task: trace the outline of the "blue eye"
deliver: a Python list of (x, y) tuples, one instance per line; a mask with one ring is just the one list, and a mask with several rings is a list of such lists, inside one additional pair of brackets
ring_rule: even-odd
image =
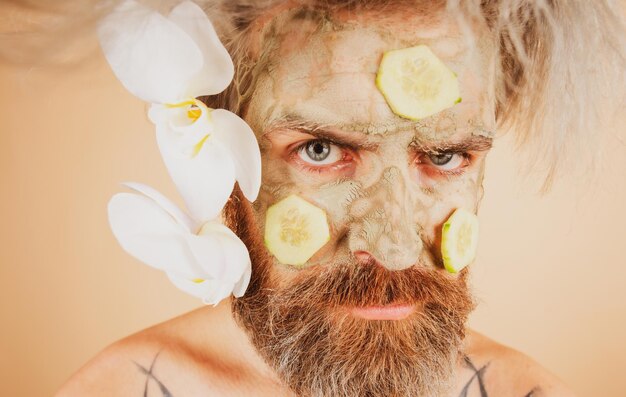
[(320, 141), (313, 141), (306, 144), (305, 149), (307, 156), (312, 160), (317, 162), (325, 160), (329, 155), (331, 150), (330, 146), (331, 146), (328, 142)]
[(431, 165), (440, 170), (447, 171), (456, 169), (462, 166), (466, 160), (466, 156), (461, 153), (456, 153), (444, 152), (446, 153), (430, 154), (426, 156)]
[(342, 159), (341, 149), (335, 145), (323, 140), (313, 140), (302, 145), (298, 150), (299, 157), (304, 161), (310, 164), (319, 165), (332, 164)]
[(438, 154), (430, 155), (428, 156), (430, 160), (434, 165), (441, 166), (448, 164), (452, 159), (454, 155), (453, 153), (444, 153), (442, 154)]

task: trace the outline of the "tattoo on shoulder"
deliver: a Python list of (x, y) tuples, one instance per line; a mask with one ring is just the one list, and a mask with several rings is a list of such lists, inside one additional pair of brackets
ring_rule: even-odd
[(539, 395), (538, 394), (540, 389), (537, 387), (536, 387), (533, 389), (528, 393), (523, 397), (539, 397)]
[(150, 384), (153, 383), (157, 385), (161, 393), (160, 397), (173, 397), (172, 393), (168, 389), (156, 376), (154, 373), (155, 364), (159, 356), (160, 352), (157, 353), (149, 367), (147, 368), (137, 362), (133, 362), (137, 367), (146, 377), (145, 385), (144, 388), (143, 397), (148, 397), (148, 392)]
[(476, 367), (468, 356), (464, 356), (464, 362), (466, 366), (474, 372), (472, 376), (462, 390), (459, 397), (468, 397), (468, 393), (471, 386), (477, 381), (479, 387), (480, 393), (480, 397), (489, 397), (484, 383), (484, 375), (490, 363), (486, 364), (479, 369)]
[[(480, 393), (480, 397), (489, 397), (489, 394), (485, 385), (484, 377), (490, 363), (489, 362), (478, 369), (467, 355), (464, 359), (465, 366), (470, 369), (473, 373), (466, 385), (463, 388), (459, 396), (460, 397), (467, 397), (471, 386), (477, 383)], [(539, 388), (535, 387), (523, 397), (539, 397)]]

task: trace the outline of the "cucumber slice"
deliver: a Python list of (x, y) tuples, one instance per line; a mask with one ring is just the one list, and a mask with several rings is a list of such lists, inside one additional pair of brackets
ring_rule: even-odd
[(376, 84), (394, 113), (401, 117), (413, 120), (419, 120), (453, 106), (461, 100), (457, 75), (452, 71), (424, 44), (414, 47), (386, 52), (383, 56), (376, 79)]
[(266, 213), (265, 236), (265, 245), (274, 256), (283, 264), (301, 266), (317, 252), (330, 238), (330, 234), (325, 211), (317, 207), (296, 195), (291, 195), (268, 208)]
[(479, 224), (477, 216), (466, 210), (458, 208), (444, 224), (442, 230), (442, 242), (441, 247), (444, 266), (449, 273), (457, 273), (468, 265), (472, 263), (475, 258), (477, 249), (479, 230)]

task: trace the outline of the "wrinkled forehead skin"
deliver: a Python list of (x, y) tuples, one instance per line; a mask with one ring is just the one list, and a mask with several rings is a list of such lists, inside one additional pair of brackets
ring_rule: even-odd
[[(333, 23), (288, 14), (289, 21), (265, 40), (265, 63), (260, 64), (255, 88), (244, 117), (256, 133), (262, 151), (263, 173), (262, 191), (253, 208), (262, 233), (267, 207), (295, 193), (327, 212), (331, 233), (330, 241), (307, 262), (306, 266), (352, 261), (356, 252), (366, 251), (391, 270), (399, 270), (417, 263), (430, 266), (440, 265), (438, 251), (441, 225), (456, 208), (477, 209), (480, 198), (485, 156), (476, 156), (475, 161), (461, 176), (435, 178), (425, 175), (412, 164), (412, 148), (426, 146), (434, 148), (472, 136), (489, 139), (493, 137), (495, 126), (494, 93), (494, 47), (488, 35), (476, 33), (475, 49), (470, 48), (461, 28), (442, 14), (411, 15), (411, 9), (382, 17), (380, 12), (344, 13), (333, 16)], [(394, 114), (374, 82), (382, 56), (386, 51), (411, 47), (425, 43), (458, 76), (462, 102), (439, 113), (418, 121), (410, 121)], [(292, 128), (294, 121), (319, 126), (362, 145), (352, 173), (339, 175), (307, 173), (290, 163), (287, 154), (289, 146), (315, 138)]]

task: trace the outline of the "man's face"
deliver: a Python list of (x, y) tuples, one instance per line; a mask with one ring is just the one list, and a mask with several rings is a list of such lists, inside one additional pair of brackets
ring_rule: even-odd
[[(494, 129), (493, 58), (487, 41), (478, 41), (477, 51), (469, 50), (460, 31), (451, 21), (415, 18), (408, 21), (406, 14), (389, 16), (382, 23), (375, 14), (335, 15), (341, 29), (331, 29), (307, 19), (292, 20), (273, 39), (276, 44), (267, 66), (261, 70), (245, 118), (257, 134), (262, 153), (263, 179), (261, 194), (251, 209), (239, 209), (244, 215), (241, 237), (251, 249), (254, 275), (248, 293), (234, 303), (235, 311), (259, 350), (289, 386), (300, 395), (337, 395), (343, 389), (358, 395), (396, 395), (400, 389), (408, 395), (438, 395), (449, 388), (464, 333), (464, 323), (473, 305), (466, 284), (466, 271), (454, 276), (443, 270), (440, 250), (442, 225), (458, 207), (475, 212), (480, 201), (485, 155), (491, 144)], [(374, 82), (383, 52), (426, 44), (458, 77), (463, 102), (420, 121), (410, 121), (394, 114)], [(267, 208), (294, 194), (326, 212), (331, 238), (302, 266), (292, 266), (280, 262), (263, 244)]]

